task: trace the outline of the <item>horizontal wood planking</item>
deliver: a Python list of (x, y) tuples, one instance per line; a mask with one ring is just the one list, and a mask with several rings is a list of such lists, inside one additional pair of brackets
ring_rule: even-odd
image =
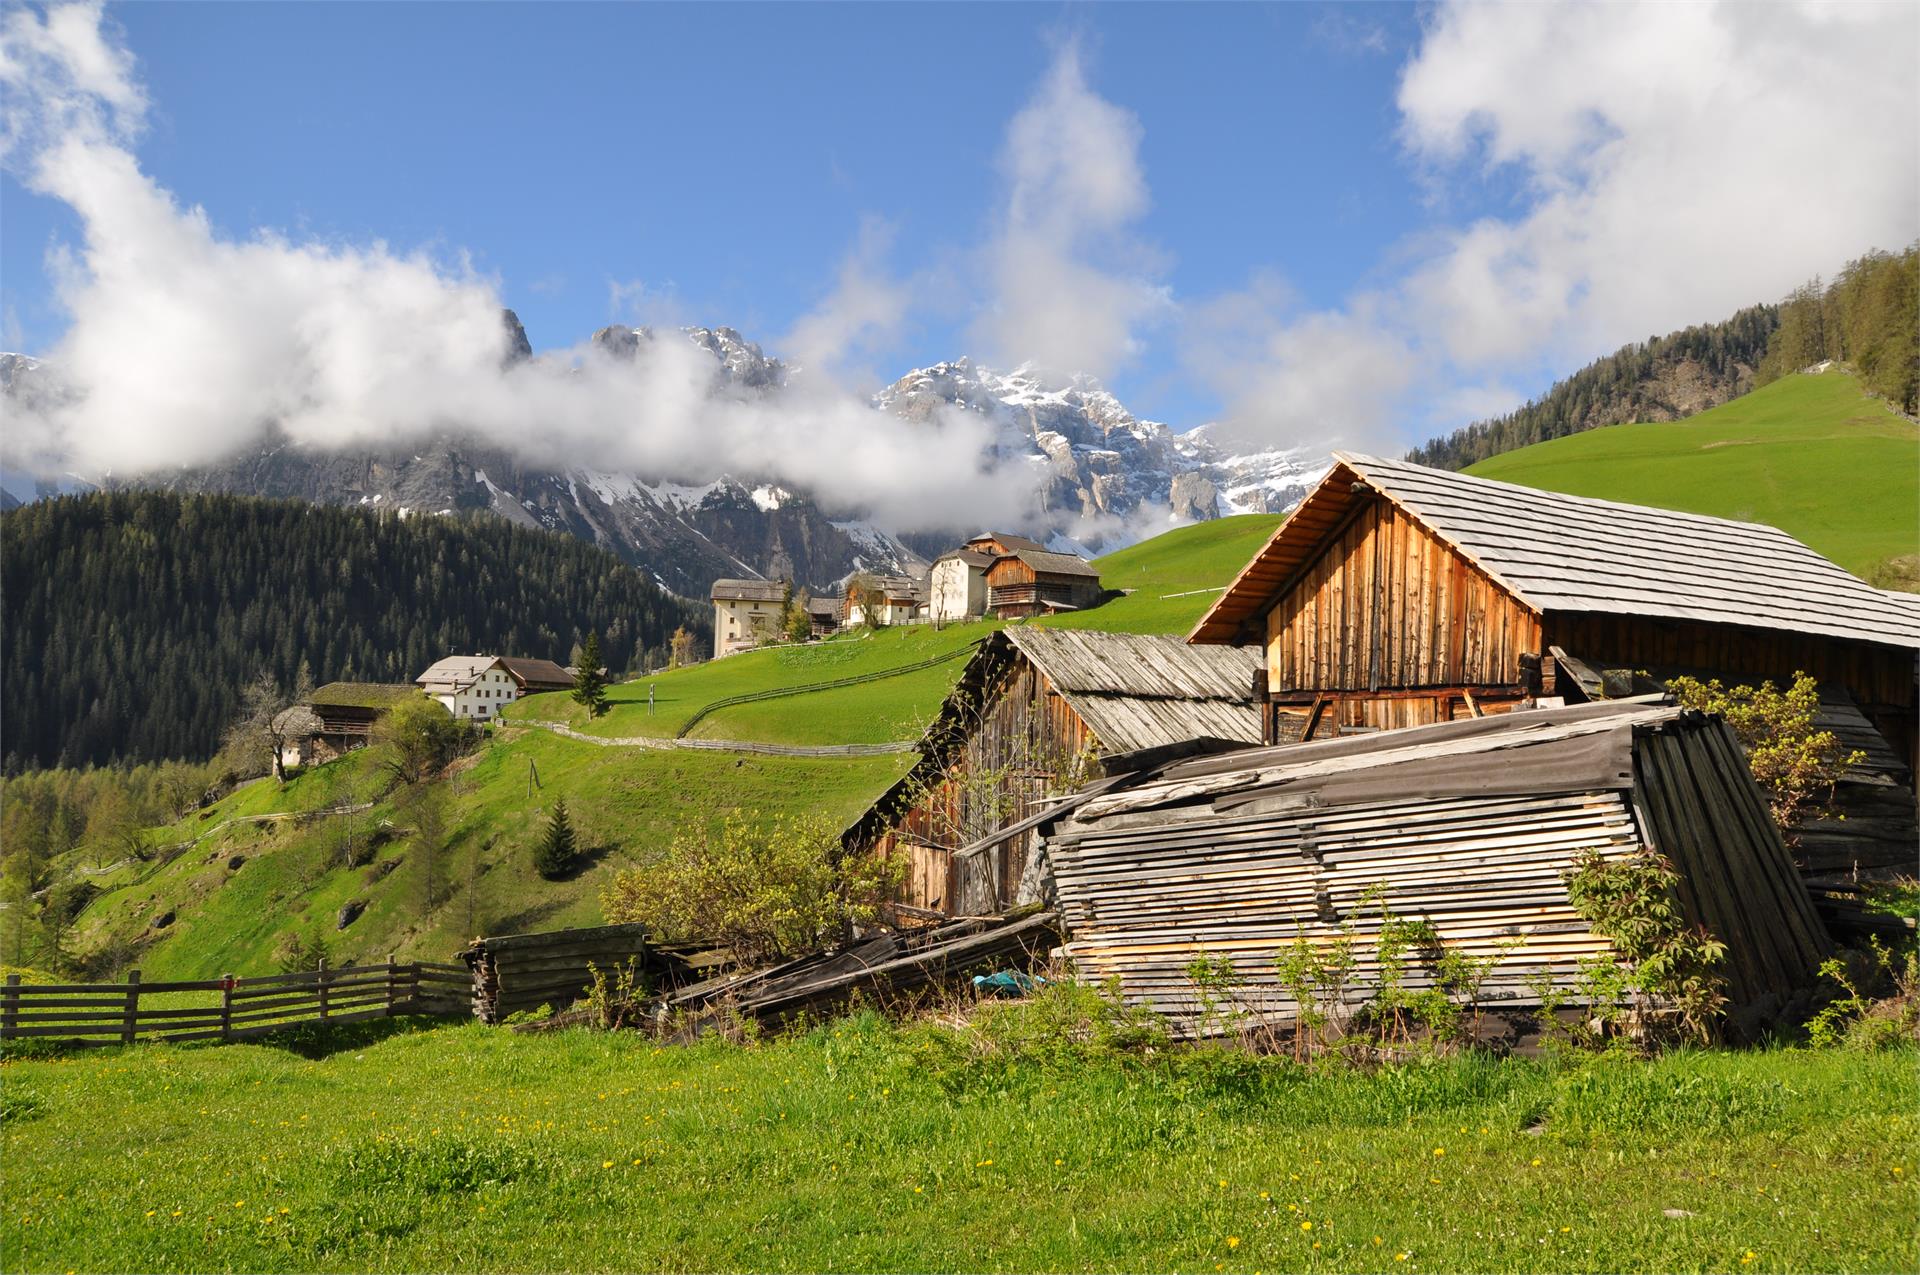
[[(393, 964), (231, 979), (141, 982), (136, 971), (125, 984), (27, 984), (10, 975), (0, 995), (0, 1038), (67, 1038), (83, 1043), (129, 1043), (138, 1039), (174, 1041), (251, 1037), (310, 1023), (346, 1023), (421, 1011), (425, 1006), (462, 1000), (470, 981), (446, 965)], [(182, 992), (206, 992), (209, 1003), (199, 1006), (141, 1006), (141, 998)]]

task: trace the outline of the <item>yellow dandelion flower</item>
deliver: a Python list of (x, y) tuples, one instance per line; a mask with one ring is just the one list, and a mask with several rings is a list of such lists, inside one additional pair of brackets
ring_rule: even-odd
[(1321, 1244), (1318, 1240), (1312, 1243), (1312, 1248), (1317, 1250), (1321, 1248)]
[(977, 1162), (975, 1167), (985, 1167), (990, 1166), (995, 1162), (991, 1159), (984, 1159)]
[(1756, 1255), (1752, 1250), (1748, 1250), (1743, 1255), (1741, 1260), (1744, 1265), (1752, 1262), (1756, 1259)]
[(243, 1207), (246, 1202), (243, 1198), (234, 1202), (233, 1207), (237, 1209)]
[(1566, 1233), (1570, 1232), (1572, 1228), (1569, 1226), (1563, 1226), (1559, 1229), (1561, 1233)]
[(1445, 1152), (1445, 1147), (1437, 1147), (1433, 1149), (1432, 1154), (1437, 1157), (1444, 1156)]
[(611, 1159), (603, 1161), (602, 1169), (609, 1169), (613, 1167), (615, 1162)]
[(1237, 1248), (1240, 1243), (1240, 1238), (1237, 1236), (1228, 1236), (1226, 1241), (1227, 1245), (1230, 1249)]
[(1314, 1224), (1309, 1220), (1304, 1220), (1299, 1224), (1301, 1232), (1307, 1232), (1312, 1230)]
[(1401, 1262), (1408, 1260), (1409, 1254), (1405, 1252), (1400, 1252), (1395, 1255), (1395, 1260)]
[(1063, 1158), (1055, 1158), (1054, 1163), (1055, 1166), (1063, 1166), (1065, 1162)]
[(913, 1189), (913, 1193), (918, 1194), (923, 1194), (924, 1189), (920, 1186), (915, 1186)]
[(150, 1218), (156, 1215), (157, 1210), (150, 1209), (145, 1212), (145, 1216)]
[(1531, 1165), (1535, 1167), (1541, 1166), (1543, 1162), (1542, 1158), (1536, 1157), (1531, 1160)]
[(171, 1216), (174, 1217), (179, 1217), (183, 1215), (183, 1210), (176, 1209), (172, 1211)]
[(1223, 1178), (1219, 1180), (1219, 1185), (1221, 1188), (1225, 1188), (1229, 1185), (1228, 1180)]
[(1264, 1190), (1259, 1193), (1259, 1198), (1263, 1201), (1268, 1201), (1270, 1198), (1270, 1193)]

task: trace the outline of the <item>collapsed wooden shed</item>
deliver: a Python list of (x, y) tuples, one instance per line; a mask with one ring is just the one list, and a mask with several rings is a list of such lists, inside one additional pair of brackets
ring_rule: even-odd
[(1175, 762), (1082, 801), (1052, 829), (1039, 852), (1052, 873), (1077, 969), (1089, 982), (1117, 979), (1128, 1002), (1151, 1007), (1192, 1033), (1201, 1006), (1186, 968), (1198, 956), (1230, 958), (1251, 1008), (1274, 1024), (1291, 1023), (1298, 1009), (1279, 980), (1273, 958), (1298, 935), (1322, 945), (1355, 935), (1354, 995), (1377, 987), (1378, 910), (1362, 901), (1382, 886), (1395, 913), (1431, 920), (1445, 943), (1477, 956), (1499, 955), (1480, 998), (1492, 1010), (1526, 1017), (1539, 1003), (1539, 979), (1573, 993), (1579, 961), (1610, 949), (1572, 909), (1566, 879), (1583, 851), (1614, 857), (1652, 848), (1674, 861), (1686, 914), (1726, 942), (1730, 999), (1755, 1008), (1811, 980), (1829, 940), (1726, 725), (1719, 720), (1660, 704), (1616, 703), (1524, 712)]
[(592, 984), (595, 969), (610, 979), (630, 961), (642, 967), (649, 956), (645, 925), (632, 923), (476, 939), (459, 954), (471, 973), (473, 1013), (484, 1023), (497, 1024), (514, 1014), (548, 1005), (560, 1009), (575, 1002)]
[(1018, 626), (992, 634), (981, 642), (922, 738), (919, 761), (845, 832), (844, 841), (850, 852), (905, 856), (909, 867), (898, 901), (902, 918), (986, 914), (1019, 902), (1036, 812), (1110, 768), (1114, 757), (1159, 749), (1185, 751), (1258, 743), (1259, 724), (1252, 700), (1257, 654), (1230, 649), (1191, 647), (1169, 637)]

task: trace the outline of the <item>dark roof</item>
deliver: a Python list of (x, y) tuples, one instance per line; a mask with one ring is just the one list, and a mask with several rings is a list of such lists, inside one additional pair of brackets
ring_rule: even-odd
[(511, 676), (524, 686), (530, 683), (548, 683), (556, 685), (571, 685), (574, 680), (573, 676), (555, 662), (547, 659), (519, 657), (502, 657), (501, 662)]
[[(927, 601), (927, 581), (913, 577), (868, 575), (864, 578), (873, 587), (882, 591), (889, 601), (907, 600), (917, 603)], [(849, 595), (861, 580), (857, 576), (848, 581)]]
[(991, 539), (1010, 552), (1016, 552), (1021, 550), (1046, 551), (1045, 545), (1026, 537), (1000, 532), (983, 532), (969, 538), (968, 545), (983, 540)]
[(1016, 558), (1041, 574), (1064, 575), (1099, 579), (1099, 572), (1086, 560), (1072, 554), (1038, 551), (1022, 550), (1009, 556)]
[(326, 684), (315, 689), (305, 702), (316, 707), (332, 706), (371, 709), (385, 709), (420, 695), (419, 687), (411, 684), (388, 684), (340, 681)]
[(835, 597), (813, 597), (808, 599), (805, 610), (812, 616), (838, 617), (842, 607), (842, 600)]
[(984, 567), (996, 560), (994, 555), (965, 548), (957, 548), (940, 555), (934, 562), (957, 559), (972, 567)]
[(1190, 642), (1232, 642), (1321, 548), (1356, 500), (1355, 483), (1364, 483), (1454, 548), (1519, 601), (1537, 612), (1602, 613), (1725, 624), (1920, 649), (1920, 608), (1868, 585), (1781, 530), (1765, 525), (1549, 492), (1402, 462), (1336, 452), (1334, 466), (1195, 627)]
[(784, 600), (788, 585), (783, 581), (736, 579), (719, 579), (714, 581), (710, 591), (710, 598), (714, 601), (767, 601), (778, 602)]

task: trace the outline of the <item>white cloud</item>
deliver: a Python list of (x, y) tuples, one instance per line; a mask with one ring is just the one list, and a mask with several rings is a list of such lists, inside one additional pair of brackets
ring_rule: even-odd
[(1442, 195), (1492, 174), (1518, 185), (1517, 211), (1425, 233), (1402, 248), (1408, 263), (1369, 293), (1323, 313), (1282, 313), (1238, 299), (1194, 310), (1212, 322), (1237, 313), (1239, 337), (1207, 337), (1257, 347), (1247, 360), (1187, 356), (1190, 365), (1230, 400), (1229, 422), (1276, 442), (1310, 441), (1327, 420), (1351, 437), (1377, 438), (1395, 422), (1402, 442), (1519, 404), (1518, 392), (1496, 407), (1498, 388), (1545, 364), (1569, 371), (1630, 341), (1725, 317), (1745, 305), (1769, 300), (1871, 248), (1901, 248), (1920, 230), (1920, 83), (1910, 63), (1920, 39), (1920, 6), (1908, 4), (1520, 4), (1459, 0), (1433, 9), (1397, 95), (1407, 154)]
[(1050, 371), (1108, 376), (1134, 353), (1137, 328), (1168, 305), (1166, 290), (1152, 281), (1156, 255), (1130, 231), (1149, 206), (1149, 192), (1138, 154), (1143, 130), (1135, 115), (1096, 94), (1087, 81), (1078, 43), (1062, 44), (1037, 94), (1012, 120), (1000, 162), (1008, 184), (1005, 208), (986, 256), (995, 299), (975, 328), (992, 358), (1007, 364), (1028, 361)]
[[(72, 322), (46, 360), (68, 393), (42, 404), (13, 403), (0, 461), (28, 471), (126, 475), (219, 461), (273, 437), (316, 449), (390, 444), (447, 430), (478, 437), (545, 464), (583, 464), (681, 480), (776, 478), (810, 491), (830, 508), (861, 513), (898, 530), (1017, 520), (1035, 496), (1029, 478), (995, 470), (988, 424), (954, 410), (907, 428), (824, 374), (777, 398), (729, 393), (711, 356), (672, 336), (645, 344), (630, 362), (583, 347), (510, 367), (499, 292), (466, 264), (388, 248), (299, 242), (265, 231), (244, 239), (222, 238), (199, 208), (185, 208), (141, 170), (127, 143), (145, 100), (126, 54), (100, 36), (97, 7), (10, 12), (6, 24), (7, 162), (31, 189), (69, 205), (82, 223), (82, 243), (54, 262), (58, 294)], [(804, 328), (808, 350), (824, 367), (838, 361), (834, 345), (896, 315), (903, 301), (844, 277), (841, 295)], [(612, 284), (609, 303), (628, 310), (660, 300), (654, 289)]]

